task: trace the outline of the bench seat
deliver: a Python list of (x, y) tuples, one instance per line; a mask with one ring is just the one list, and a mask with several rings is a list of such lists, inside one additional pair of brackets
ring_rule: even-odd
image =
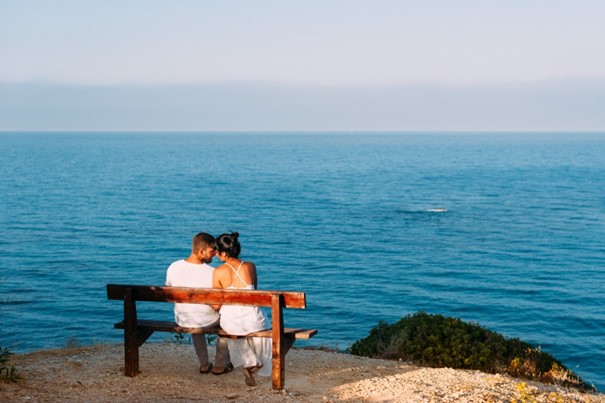
[[(180, 333), (197, 334), (210, 334), (217, 335), (221, 337), (235, 338), (248, 337), (261, 337), (272, 338), (272, 329), (251, 333), (245, 336), (231, 335), (219, 327), (209, 328), (195, 328), (181, 327), (176, 322), (147, 320), (138, 319), (137, 322), (137, 328), (144, 331), (154, 331)], [(318, 333), (317, 329), (289, 328), (284, 328), (284, 337), (289, 338), (293, 337), (296, 339), (310, 339)], [(114, 328), (119, 329), (124, 329), (124, 320), (114, 324)]]

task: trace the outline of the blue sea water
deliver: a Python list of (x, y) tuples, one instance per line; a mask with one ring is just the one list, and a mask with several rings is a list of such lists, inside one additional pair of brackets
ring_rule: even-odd
[[(4, 133), (0, 137), (0, 346), (19, 352), (58, 347), (76, 339), (83, 344), (121, 341), (121, 332), (111, 327), (122, 316), (122, 304), (106, 300), (106, 283), (163, 284), (167, 265), (188, 255), (191, 237), (200, 230), (216, 234), (232, 230), (241, 233), (242, 257), (258, 264), (260, 288), (307, 291), (307, 311), (286, 311), (286, 325), (319, 328), (319, 334), (308, 343), (345, 348), (364, 336), (380, 320), (391, 322), (418, 311), (454, 316), (542, 347), (600, 390), (605, 387), (605, 133), (51, 133)], [(171, 304), (142, 304), (142, 317), (172, 319)]]

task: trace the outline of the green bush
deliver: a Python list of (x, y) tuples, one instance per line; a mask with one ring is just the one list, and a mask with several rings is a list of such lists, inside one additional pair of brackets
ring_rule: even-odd
[(4, 348), (0, 347), (0, 379), (7, 381), (16, 381), (20, 379), (20, 377), (15, 367), (13, 366), (8, 366), (10, 356), (14, 354), (7, 349), (9, 348)]
[(355, 355), (377, 358), (398, 359), (429, 367), (444, 367), (479, 370), (491, 373), (505, 373), (516, 377), (585, 389), (590, 389), (578, 376), (569, 370), (552, 356), (518, 339), (509, 339), (495, 332), (486, 329), (476, 324), (464, 322), (460, 319), (419, 312), (413, 315), (408, 315), (392, 325), (382, 321), (372, 329), (367, 337), (356, 342), (350, 347), (349, 352)]
[[(10, 356), (14, 354), (8, 350), (10, 349), (0, 347), (0, 379), (7, 381), (17, 381), (21, 378), (17, 371), (16, 367), (12, 366), (9, 367), (8, 364)], [(4, 301), (0, 299), (0, 303), (3, 303)], [(2, 279), (0, 277), (0, 283), (2, 283)]]

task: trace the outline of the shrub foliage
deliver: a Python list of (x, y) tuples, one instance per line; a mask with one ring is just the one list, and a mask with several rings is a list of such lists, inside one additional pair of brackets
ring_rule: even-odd
[(20, 379), (20, 377), (15, 367), (13, 366), (9, 366), (8, 364), (10, 357), (13, 353), (6, 348), (0, 347), (0, 379), (7, 381), (16, 381)]
[[(10, 360), (10, 356), (14, 354), (7, 348), (2, 348), (0, 345), (0, 380), (11, 381), (16, 381), (21, 378), (17, 371), (16, 367), (7, 365)], [(0, 277), (0, 283), (3, 281)], [(0, 303), (4, 302), (0, 299)]]
[(412, 315), (408, 315), (392, 325), (382, 321), (372, 329), (367, 337), (356, 342), (350, 347), (349, 352), (355, 355), (377, 358), (398, 359), (429, 367), (447, 367), (465, 369), (473, 369), (491, 373), (504, 373), (520, 378), (569, 386), (586, 390), (590, 388), (580, 378), (552, 356), (518, 339), (509, 339), (495, 332), (486, 329), (476, 324), (464, 322), (460, 319), (418, 312)]

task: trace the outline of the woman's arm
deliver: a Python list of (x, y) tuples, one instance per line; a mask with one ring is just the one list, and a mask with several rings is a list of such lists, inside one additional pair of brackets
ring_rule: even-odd
[[(221, 289), (225, 288), (222, 285), (221, 279), (221, 275), (223, 271), (219, 267), (213, 271), (213, 279), (212, 284), (213, 288), (217, 288)], [(217, 311), (220, 310), (220, 309), (222, 305), (210, 305), (213, 309)]]
[(250, 275), (253, 286), (254, 284), (254, 286), (255, 291), (258, 287), (258, 283), (256, 267), (254, 263), (249, 262), (250, 265), (249, 270)]

